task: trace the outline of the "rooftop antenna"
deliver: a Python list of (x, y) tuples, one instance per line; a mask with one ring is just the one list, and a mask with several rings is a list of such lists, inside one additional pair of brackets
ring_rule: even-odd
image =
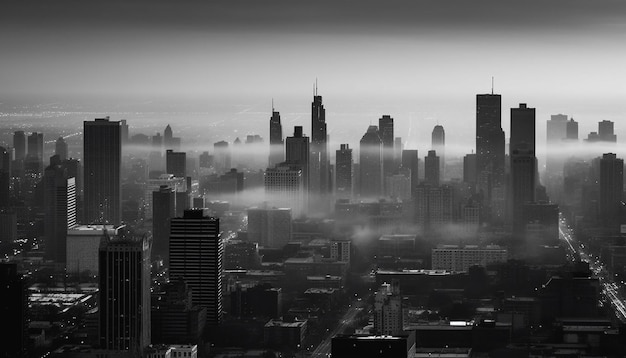
[(315, 95), (316, 97), (318, 92), (317, 90), (317, 86), (318, 88), (317, 83), (317, 78), (316, 76), (315, 85)]
[(491, 90), (492, 94), (491, 92), (492, 96), (494, 93), (494, 78), (492, 75), (492, 83), (491, 89), (492, 91)]
[(274, 111), (274, 101), (272, 97), (272, 114)]

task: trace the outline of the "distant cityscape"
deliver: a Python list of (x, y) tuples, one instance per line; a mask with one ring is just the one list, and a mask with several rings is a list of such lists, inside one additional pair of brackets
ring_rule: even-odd
[[(426, 154), (408, 146), (408, 134), (395, 130), (392, 112), (354, 125), (353, 131), (363, 133), (360, 142), (331, 145), (332, 115), (327, 119), (325, 105), (315, 83), (309, 122), (284, 129), (279, 108), (267, 108), (268, 132), (240, 135), (233, 141), (221, 140), (189, 148), (173, 120), (162, 132), (150, 134), (133, 125), (133, 118), (86, 118), (71, 140), (82, 137), (82, 146), (68, 146), (70, 136), (54, 138), (54, 149), (43, 144), (52, 138), (24, 127), (13, 131), (11, 142), (0, 143), (0, 309), (7, 325), (0, 336), (0, 357), (150, 357), (259, 357), (411, 357), (626, 357), (626, 213), (623, 158), (619, 158), (615, 122), (604, 120), (585, 138), (569, 114), (538, 115), (531, 103), (520, 103), (503, 118), (501, 94), (476, 94), (475, 131), (475, 148), (461, 157), (451, 150), (445, 135), (458, 129), (445, 123), (435, 125)], [(545, 158), (537, 158), (537, 142), (545, 143)], [(545, 122), (546, 138), (537, 138), (537, 128)], [(509, 134), (502, 129), (502, 120), (510, 120)]]

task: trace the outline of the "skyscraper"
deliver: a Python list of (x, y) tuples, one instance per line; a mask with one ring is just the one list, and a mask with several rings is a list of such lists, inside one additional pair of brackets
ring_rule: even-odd
[(477, 166), (476, 157), (476, 153), (466, 154), (463, 161), (463, 182), (471, 184), (475, 184), (477, 179), (476, 166)]
[(99, 332), (100, 348), (113, 351), (127, 351), (134, 356), (143, 356), (143, 351), (151, 342), (150, 317), (150, 238), (145, 235), (137, 237), (130, 233), (125, 233), (118, 237), (112, 237), (108, 235), (108, 231), (104, 230), (105, 235), (102, 239), (99, 250)]
[(440, 182), (440, 159), (435, 150), (430, 150), (425, 158), (425, 182), (433, 186), (439, 186)]
[(41, 161), (43, 162), (43, 133), (34, 132), (29, 136), (27, 141), (28, 145), (28, 155), (33, 157), (37, 157)]
[(378, 197), (382, 195), (383, 191), (383, 150), (382, 142), (379, 131), (377, 126), (370, 125), (360, 141), (359, 184), (360, 182), (359, 194), (363, 197)]
[(170, 239), (170, 280), (181, 278), (187, 282), (192, 291), (192, 302), (207, 310), (207, 324), (216, 325), (220, 323), (222, 318), (222, 263), (224, 248), (222, 240), (220, 236), (219, 219), (208, 216), (208, 209), (185, 210), (183, 217), (174, 218), (171, 220)]
[(166, 170), (167, 174), (172, 174), (176, 177), (187, 177), (186, 169), (186, 165), (187, 161), (185, 152), (175, 152), (169, 148), (166, 152)]
[(265, 173), (264, 178), (264, 185), (266, 200), (274, 206), (279, 207), (286, 207), (291, 208), (294, 216), (298, 217), (302, 215), (308, 207), (308, 194), (304, 188), (303, 172), (300, 165), (293, 165), (284, 163), (278, 165), (274, 168), (268, 168)]
[(623, 159), (617, 158), (616, 154), (612, 153), (605, 153), (600, 161), (600, 220), (604, 227), (609, 230), (614, 231), (618, 229), (620, 224), (625, 223), (621, 220), (622, 214), (623, 182), (624, 184), (623, 172), (624, 164)]
[(440, 125), (436, 125), (433, 129), (431, 137), (432, 143), (432, 150), (434, 150), (439, 158), (439, 167), (440, 177), (443, 178), (445, 177), (445, 132), (444, 127)]
[(478, 186), (478, 191), (483, 193), (486, 198), (490, 201), (493, 199), (494, 189), (503, 187), (504, 182), (505, 154), (505, 136), (501, 126), (501, 94), (480, 94), (476, 96), (476, 144), (477, 164)]
[(120, 174), (121, 166), (121, 131), (120, 122), (111, 120), (107, 117), (84, 122), (84, 145), (84, 197), (85, 221), (89, 224), (104, 224), (119, 225), (121, 221), (121, 178)]
[(152, 258), (154, 260), (159, 258), (163, 259), (165, 267), (169, 267), (169, 245), (170, 225), (171, 219), (176, 216), (176, 193), (175, 189), (166, 185), (161, 185), (158, 190), (152, 192), (152, 215), (153, 235)]
[(120, 123), (121, 129), (121, 141), (122, 145), (124, 145), (128, 144), (129, 138), (129, 127), (126, 119), (121, 119)]
[(66, 265), (66, 246), (67, 230), (77, 225), (76, 194), (76, 186), (74, 177), (69, 177), (66, 169), (58, 165), (52, 165), (46, 168), (44, 175), (44, 191), (45, 225), (46, 239), (45, 244), (47, 257), (57, 263)]
[(412, 197), (414, 197), (416, 188), (419, 183), (418, 170), (418, 150), (402, 150), (402, 167), (410, 170), (411, 176), (411, 191)]
[(26, 156), (26, 137), (24, 131), (15, 131), (13, 137), (13, 145), (15, 152), (15, 160), (24, 160)]
[(310, 148), (309, 137), (303, 135), (303, 128), (300, 126), (294, 126), (294, 133), (292, 137), (287, 137), (285, 141), (286, 149), (285, 147), (286, 159), (286, 163), (293, 166), (294, 165), (298, 166), (302, 171), (302, 179), (305, 190), (309, 190), (310, 176), (310, 157), (309, 146)]
[(335, 172), (336, 178), (335, 182), (337, 196), (343, 198), (352, 198), (352, 173), (353, 161), (352, 150), (348, 144), (341, 144), (340, 149), (336, 151), (336, 166)]
[(270, 119), (270, 148), (269, 167), (272, 167), (284, 161), (285, 155), (284, 143), (283, 139), (282, 130), (282, 126), (280, 117), (280, 113), (276, 111), (272, 107), (272, 115)]
[(10, 198), (10, 190), (11, 168), (11, 153), (3, 147), (0, 147), (0, 208), (7, 206), (9, 206)]
[(566, 126), (566, 138), (569, 140), (578, 140), (578, 123), (574, 119), (570, 119)]
[(391, 116), (387, 115), (383, 115), (379, 120), (379, 134), (382, 141), (383, 151), (383, 176), (389, 175), (393, 173), (394, 169), (393, 163), (394, 147), (394, 120)]
[(604, 120), (598, 123), (598, 133), (600, 140), (600, 141), (611, 142), (615, 142), (617, 141), (616, 136), (614, 133), (614, 124), (612, 121)]
[(515, 147), (511, 154), (511, 182), (512, 204), (512, 218), (515, 226), (520, 229), (519, 225), (524, 224), (523, 220), (524, 216), (523, 209), (525, 204), (530, 204), (535, 202), (536, 175), (536, 159), (534, 151), (530, 147), (528, 143), (523, 142)]
[(231, 152), (229, 147), (229, 143), (225, 141), (220, 141), (215, 143), (214, 144), (214, 164), (215, 170), (219, 173), (227, 171), (231, 169)]
[(535, 108), (530, 108), (524, 103), (520, 103), (518, 108), (511, 108), (510, 137), (510, 154), (523, 143), (527, 143), (527, 149), (533, 151), (531, 152), (536, 153), (535, 135)]
[(258, 244), (267, 248), (282, 248), (292, 239), (292, 211), (288, 208), (251, 208), (247, 210), (248, 218), (248, 236), (247, 240), (258, 243)]
[(55, 145), (55, 154), (58, 155), (60, 160), (63, 161), (67, 159), (68, 159), (68, 146), (63, 137), (60, 137), (56, 140)]
[(547, 128), (546, 168), (547, 174), (558, 174), (562, 172), (563, 168), (563, 160), (559, 158), (564, 154), (559, 152), (563, 149), (563, 141), (567, 136), (567, 128), (568, 122), (567, 115), (561, 114), (551, 115), (551, 119), (546, 122)]
[(312, 192), (317, 192), (321, 194), (325, 194), (329, 193), (331, 187), (330, 178), (330, 170), (328, 160), (327, 133), (327, 126), (325, 118), (325, 110), (322, 101), (322, 96), (317, 95), (317, 85), (316, 83), (314, 96), (312, 104), (311, 135), (311, 139), (308, 186)]
[(28, 326), (28, 300), (27, 285), (25, 280), (21, 274), (17, 271), (17, 264), (11, 263), (0, 263), (0, 314), (3, 318), (3, 322), (11, 325), (5, 327), (0, 337), (0, 344), (1, 348), (0, 357), (7, 358), (24, 358), (28, 357), (27, 351), (28, 341), (28, 334), (27, 330)]

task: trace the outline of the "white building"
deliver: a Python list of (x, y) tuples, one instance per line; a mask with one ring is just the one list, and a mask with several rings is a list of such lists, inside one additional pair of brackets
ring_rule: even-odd
[(122, 229), (126, 226), (100, 225), (79, 225), (67, 230), (67, 247), (66, 245), (67, 262), (66, 267), (67, 273), (76, 274), (84, 271), (88, 271), (94, 275), (98, 275), (98, 252), (101, 239), (106, 231), (108, 235), (112, 237), (118, 235), (120, 229)]
[(485, 266), (491, 263), (506, 262), (508, 258), (508, 250), (496, 245), (488, 245), (484, 247), (480, 247), (477, 245), (467, 245), (463, 247), (456, 245), (440, 245), (436, 248), (432, 249), (432, 269), (437, 270), (446, 270), (462, 272), (467, 272), (471, 266), (478, 265)]

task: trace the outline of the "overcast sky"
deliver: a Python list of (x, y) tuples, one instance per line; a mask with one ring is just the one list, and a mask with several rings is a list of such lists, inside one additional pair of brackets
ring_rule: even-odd
[[(503, 94), (503, 128), (508, 129), (508, 109), (524, 101), (537, 109), (538, 122), (543, 122), (553, 113), (566, 113), (581, 121), (581, 138), (596, 127), (599, 120), (624, 118), (626, 110), (626, 0), (533, 0), (515, 1), (493, 0), (355, 0), (275, 1), (271, 0), (181, 1), (58, 0), (52, 1), (0, 1), (0, 96), (129, 96), (210, 99), (248, 97), (262, 104), (255, 109), (263, 113), (260, 120), (265, 123), (271, 97), (281, 105), (294, 98), (299, 107), (282, 108), (284, 121), (300, 118), (308, 129), (305, 112), (310, 110), (312, 83), (318, 78), (329, 116), (329, 132), (341, 132), (340, 123), (358, 119), (374, 123), (381, 114), (394, 115), (401, 130), (419, 132), (423, 142), (428, 141), (433, 124), (440, 123), (446, 127), (449, 140), (466, 141), (464, 151), (473, 146), (474, 115), (475, 93), (489, 93), (493, 75), (497, 93)], [(346, 106), (349, 97), (367, 99), (367, 104), (380, 106), (363, 115)], [(367, 122), (357, 131), (347, 126), (343, 131), (358, 139), (367, 127)], [(407, 121), (422, 120), (418, 129)], [(538, 132), (544, 131), (545, 124), (537, 123)], [(626, 129), (616, 124), (618, 136)]]

